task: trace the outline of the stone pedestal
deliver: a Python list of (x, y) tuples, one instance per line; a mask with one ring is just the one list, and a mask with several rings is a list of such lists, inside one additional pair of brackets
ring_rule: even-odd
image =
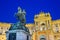
[(7, 40), (30, 40), (30, 34), (26, 32), (23, 30), (9, 30), (11, 31), (7, 31), (6, 34)]

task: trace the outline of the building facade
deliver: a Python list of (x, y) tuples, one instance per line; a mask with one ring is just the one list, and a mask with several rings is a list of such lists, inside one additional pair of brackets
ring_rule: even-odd
[[(31, 35), (31, 40), (60, 40), (60, 20), (52, 20), (51, 15), (50, 17), (50, 13), (48, 13), (40, 12), (39, 14), (34, 16), (34, 23), (32, 23), (26, 24), (26, 28), (27, 26), (29, 30)], [(6, 33), (5, 32), (10, 28), (11, 24), (9, 23), (0, 23), (0, 31), (1, 29), (0, 34), (0, 40), (6, 40)]]

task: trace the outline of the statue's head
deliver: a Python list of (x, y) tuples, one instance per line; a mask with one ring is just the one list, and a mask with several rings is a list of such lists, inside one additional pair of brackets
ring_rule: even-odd
[(26, 12), (19, 7), (18, 6), (18, 11), (16, 15), (18, 20), (21, 22), (25, 22), (25, 16)]

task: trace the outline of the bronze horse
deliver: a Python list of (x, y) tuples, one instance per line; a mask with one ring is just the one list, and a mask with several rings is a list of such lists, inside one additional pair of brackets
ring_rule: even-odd
[(25, 25), (26, 21), (25, 16), (25, 11), (24, 10), (22, 11), (19, 7), (18, 11), (17, 15), (16, 13), (17, 18), (21, 23)]

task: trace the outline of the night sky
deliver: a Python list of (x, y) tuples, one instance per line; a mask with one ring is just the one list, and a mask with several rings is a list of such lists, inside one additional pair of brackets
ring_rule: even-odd
[(17, 22), (16, 17), (14, 15), (17, 11), (18, 6), (19, 6), (23, 9), (25, 9), (26, 13), (26, 23), (34, 23), (34, 15), (39, 14), (39, 12), (43, 11), (43, 12), (47, 13), (45, 12), (50, 12), (52, 19), (53, 20), (55, 20), (60, 19), (60, 0), (0, 0), (0, 22), (13, 23)]

